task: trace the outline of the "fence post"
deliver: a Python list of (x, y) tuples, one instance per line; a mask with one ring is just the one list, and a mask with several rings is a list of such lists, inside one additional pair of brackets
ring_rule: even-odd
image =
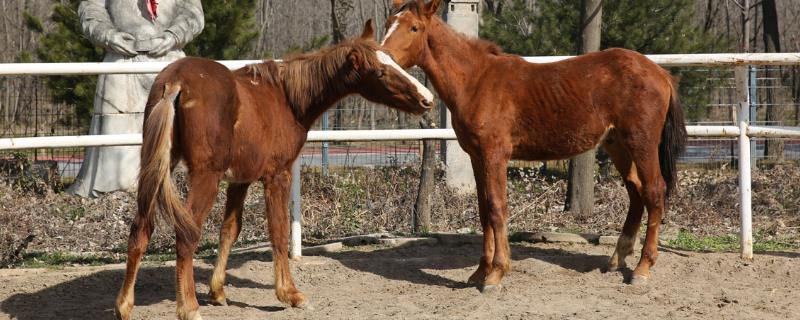
[(748, 66), (737, 66), (735, 69), (735, 79), (736, 93), (738, 104), (738, 114), (736, 120), (740, 131), (738, 139), (739, 149), (739, 182), (740, 196), (741, 242), (741, 257), (749, 260), (753, 259), (752, 217), (751, 198), (751, 181), (750, 148), (750, 140), (748, 136), (748, 123), (750, 116), (750, 105), (748, 87)]
[[(327, 175), (328, 168), (329, 162), (329, 142), (326, 141), (322, 142), (321, 155), (321, 170), (323, 176)], [(329, 130), (329, 122), (328, 118), (329, 114), (328, 111), (325, 111), (322, 116), (321, 123), (321, 130)]]
[[(757, 96), (757, 68), (751, 65), (749, 75), (749, 120), (750, 125), (757, 121), (757, 112), (756, 105), (758, 101)], [(757, 141), (751, 137), (750, 140), (751, 168), (756, 170), (758, 157), (757, 152)]]
[(298, 259), (302, 256), (301, 231), (301, 175), (300, 173), (301, 159), (299, 156), (292, 165), (291, 173), (292, 177), (291, 182), (290, 210), (291, 224), (291, 229), (290, 233), (291, 237), (290, 248), (290, 255), (292, 259)]
[[(457, 141), (447, 141), (442, 143), (443, 147), (444, 161), (446, 165), (445, 170), (445, 176), (447, 185), (460, 193), (465, 194), (474, 193), (476, 189), (476, 184), (470, 157), (460, 146)], [(447, 2), (444, 18), (447, 24), (456, 31), (464, 34), (470, 37), (477, 37), (479, 32), (479, 21), (480, 23), (479, 9), (481, 4), (479, 0), (452, 0)], [(448, 109), (442, 107), (442, 128), (452, 128), (452, 116)]]

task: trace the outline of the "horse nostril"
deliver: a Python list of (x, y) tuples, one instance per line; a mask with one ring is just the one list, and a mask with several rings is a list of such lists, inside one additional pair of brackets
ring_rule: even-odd
[(426, 100), (428, 99), (423, 99), (422, 103), (426, 108), (430, 108), (433, 107), (433, 102), (431, 101)]

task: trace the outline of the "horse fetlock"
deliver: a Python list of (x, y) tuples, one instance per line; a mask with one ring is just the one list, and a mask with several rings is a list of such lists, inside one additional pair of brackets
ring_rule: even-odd
[(176, 317), (180, 320), (202, 320), (202, 318), (200, 314), (199, 309), (191, 310), (183, 310), (183, 309), (179, 307), (177, 313), (178, 317)]
[(291, 289), (276, 290), (276, 294), (279, 301), (290, 305), (296, 308), (305, 308), (308, 303), (303, 293), (295, 288), (289, 288)]
[(511, 265), (509, 261), (506, 260), (502, 262), (497, 262), (493, 263), (493, 271), (496, 270), (502, 271), (503, 275), (510, 273), (511, 269)]
[(651, 276), (650, 269), (650, 265), (646, 263), (644, 259), (642, 259), (633, 272), (631, 280), (631, 284), (636, 285), (645, 284)]
[(115, 319), (126, 320), (130, 319), (130, 315), (134, 305), (134, 303), (132, 299), (125, 295), (121, 294), (116, 300), (115, 309)]
[(492, 270), (486, 277), (484, 282), (484, 286), (493, 285), (498, 285), (501, 283), (502, 279), (506, 273), (506, 272), (502, 266), (495, 266)]
[(115, 319), (122, 320), (128, 320), (132, 317), (130, 317), (132, 309), (132, 306), (123, 306), (117, 305), (115, 308)]
[(491, 271), (492, 267), (491, 264), (485, 264), (483, 258), (477, 270), (473, 272), (473, 273), (468, 279), (467, 283), (472, 284), (481, 285), (485, 282), (486, 278)]
[(215, 272), (209, 284), (209, 295), (211, 299), (211, 303), (215, 305), (227, 305), (225, 292), (224, 291), (224, 275), (220, 275), (219, 273)]
[(609, 260), (608, 269), (608, 271), (612, 271), (611, 272), (619, 270), (621, 268), (625, 268), (626, 266), (625, 255), (620, 255), (616, 250)]
[(209, 301), (212, 305), (221, 306), (227, 306), (227, 301), (226, 296), (224, 291), (221, 287), (215, 290), (212, 286), (212, 288), (209, 292), (210, 301)]

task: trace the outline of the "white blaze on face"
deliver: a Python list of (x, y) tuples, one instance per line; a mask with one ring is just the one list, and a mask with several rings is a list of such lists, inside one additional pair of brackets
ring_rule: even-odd
[(406, 13), (406, 10), (395, 15), (396, 19), (395, 20), (388, 30), (383, 39), (381, 43), (382, 47), (394, 31), (398, 28), (399, 24), (399, 19), (402, 15)]
[(376, 53), (380, 62), (394, 69), (403, 75), (416, 86), (418, 93), (425, 98), (428, 102), (433, 102), (433, 96), (432, 92), (428, 89), (414, 77), (401, 68), (390, 56), (382, 51), (376, 51)]

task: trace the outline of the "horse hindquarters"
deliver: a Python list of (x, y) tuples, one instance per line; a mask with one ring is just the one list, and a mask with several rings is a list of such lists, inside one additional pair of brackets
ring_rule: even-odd
[(181, 204), (178, 191), (170, 177), (172, 162), (171, 156), (172, 136), (175, 115), (174, 102), (181, 90), (180, 84), (166, 84), (156, 80), (150, 95), (143, 131), (142, 157), (137, 196), (138, 209), (129, 237), (126, 276), (116, 302), (115, 314), (121, 319), (129, 319), (134, 302), (134, 285), (141, 257), (144, 253), (153, 230), (156, 210), (160, 212), (166, 221), (171, 222), (180, 238), (196, 242), (199, 237), (199, 231), (190, 215)]
[[(667, 199), (674, 188), (677, 177), (676, 162), (686, 143), (686, 134), (683, 115), (674, 86), (669, 83), (667, 104), (655, 106), (663, 112), (651, 113), (665, 116), (657, 118), (646, 119), (640, 123), (626, 124), (626, 130), (617, 133), (613, 143), (607, 143), (606, 147), (623, 177), (631, 199), (631, 206), (623, 228), (623, 233), (618, 241), (617, 247), (608, 267), (613, 269), (624, 265), (624, 257), (632, 253), (641, 221), (642, 205), (647, 208), (648, 216), (647, 230), (640, 260), (633, 274), (632, 282), (643, 282), (649, 278), (651, 267), (655, 264), (657, 257), (658, 232), (663, 213), (666, 209)], [(644, 109), (647, 104), (641, 103), (636, 105)], [(638, 126), (632, 130), (631, 126)]]

